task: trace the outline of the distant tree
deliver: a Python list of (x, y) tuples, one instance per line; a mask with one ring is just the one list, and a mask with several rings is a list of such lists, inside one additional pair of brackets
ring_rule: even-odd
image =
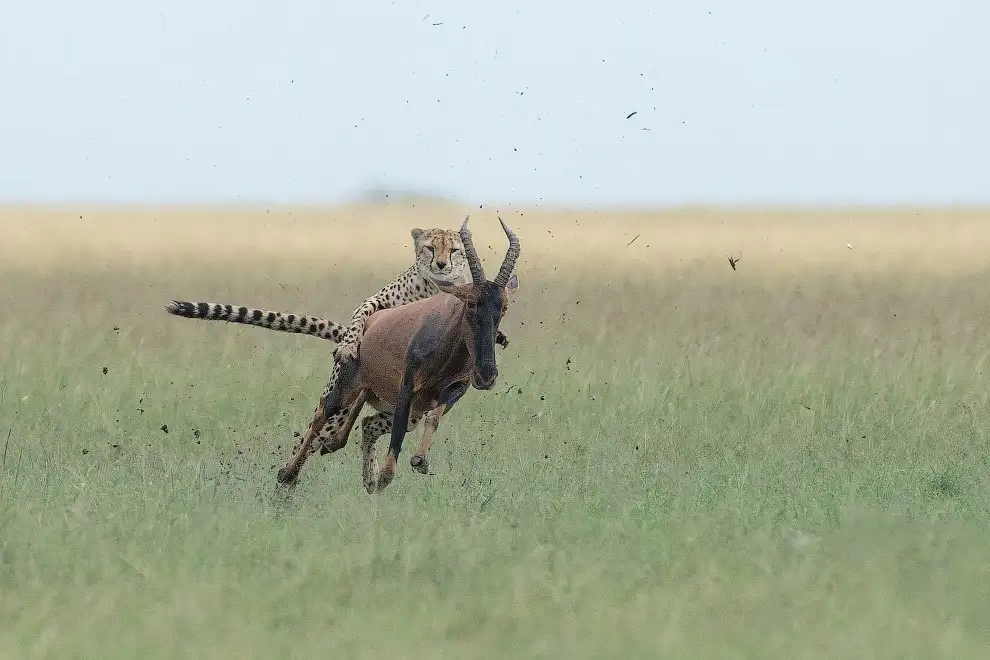
[(410, 187), (396, 187), (381, 185), (371, 185), (361, 190), (356, 197), (358, 202), (381, 204), (396, 203), (405, 204), (418, 202), (423, 203), (443, 203), (451, 201), (450, 196), (422, 190), (418, 190)]

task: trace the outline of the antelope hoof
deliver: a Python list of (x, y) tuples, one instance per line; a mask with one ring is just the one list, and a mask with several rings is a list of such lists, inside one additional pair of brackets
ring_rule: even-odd
[(290, 468), (284, 467), (277, 472), (277, 484), (293, 486), (297, 476)]
[(378, 476), (376, 487), (376, 492), (381, 492), (390, 484), (394, 477), (394, 469), (390, 469), (386, 467), (386, 468), (382, 470)]
[(422, 474), (428, 474), (429, 468), (429, 463), (427, 457), (423, 454), (415, 454), (410, 459), (410, 466), (416, 471)]

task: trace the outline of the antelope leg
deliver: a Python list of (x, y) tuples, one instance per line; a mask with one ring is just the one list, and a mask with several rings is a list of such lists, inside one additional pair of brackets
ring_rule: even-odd
[(428, 474), (429, 469), (428, 452), (432, 438), (444, 414), (451, 409), (466, 392), (469, 384), (465, 383), (455, 383), (446, 389), (440, 396), (440, 404), (425, 416), (423, 436), (418, 452), (410, 458), (410, 464), (413, 469), (423, 474)]
[(310, 423), (293, 450), (291, 458), (277, 473), (277, 483), (284, 485), (295, 485), (299, 472), (306, 461), (320, 447), (320, 436), (331, 433), (333, 420), (326, 419), (322, 400), (316, 409)]
[(328, 418), (325, 412), (324, 399), (318, 404), (311, 422), (295, 447), (291, 459), (277, 472), (277, 484), (294, 486), (299, 474), (306, 460), (319, 450), (323, 454), (339, 450), (346, 445), (349, 434), (366, 399), (366, 394), (363, 390), (347, 396), (349, 405), (342, 406), (335, 415)]
[(446, 408), (446, 404), (442, 404), (432, 410), (424, 416), (424, 424), (423, 435), (418, 452), (410, 458), (410, 464), (414, 470), (423, 474), (428, 474), (429, 468), (429, 464), (427, 456), (432, 437), (438, 426), (441, 418)]

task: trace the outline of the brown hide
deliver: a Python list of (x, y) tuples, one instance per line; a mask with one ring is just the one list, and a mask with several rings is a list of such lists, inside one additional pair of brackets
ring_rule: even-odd
[(424, 414), (438, 405), (437, 399), (442, 391), (457, 381), (468, 381), (474, 368), (474, 341), (472, 332), (464, 316), (464, 304), (456, 296), (441, 292), (429, 298), (377, 312), (369, 317), (359, 350), (359, 368), (355, 388), (368, 390), (368, 404), (381, 412), (393, 412), (407, 366), (408, 351), (418, 333), (435, 331), (439, 341), (433, 356), (418, 370), (414, 384), (411, 411), (413, 415)]

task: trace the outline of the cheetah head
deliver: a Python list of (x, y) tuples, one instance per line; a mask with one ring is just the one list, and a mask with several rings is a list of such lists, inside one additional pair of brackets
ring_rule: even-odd
[(423, 276), (441, 284), (465, 284), (470, 282), (470, 273), (464, 251), (463, 243), (457, 231), (444, 229), (423, 229), (415, 228), (411, 231), (416, 255), (416, 266)]

